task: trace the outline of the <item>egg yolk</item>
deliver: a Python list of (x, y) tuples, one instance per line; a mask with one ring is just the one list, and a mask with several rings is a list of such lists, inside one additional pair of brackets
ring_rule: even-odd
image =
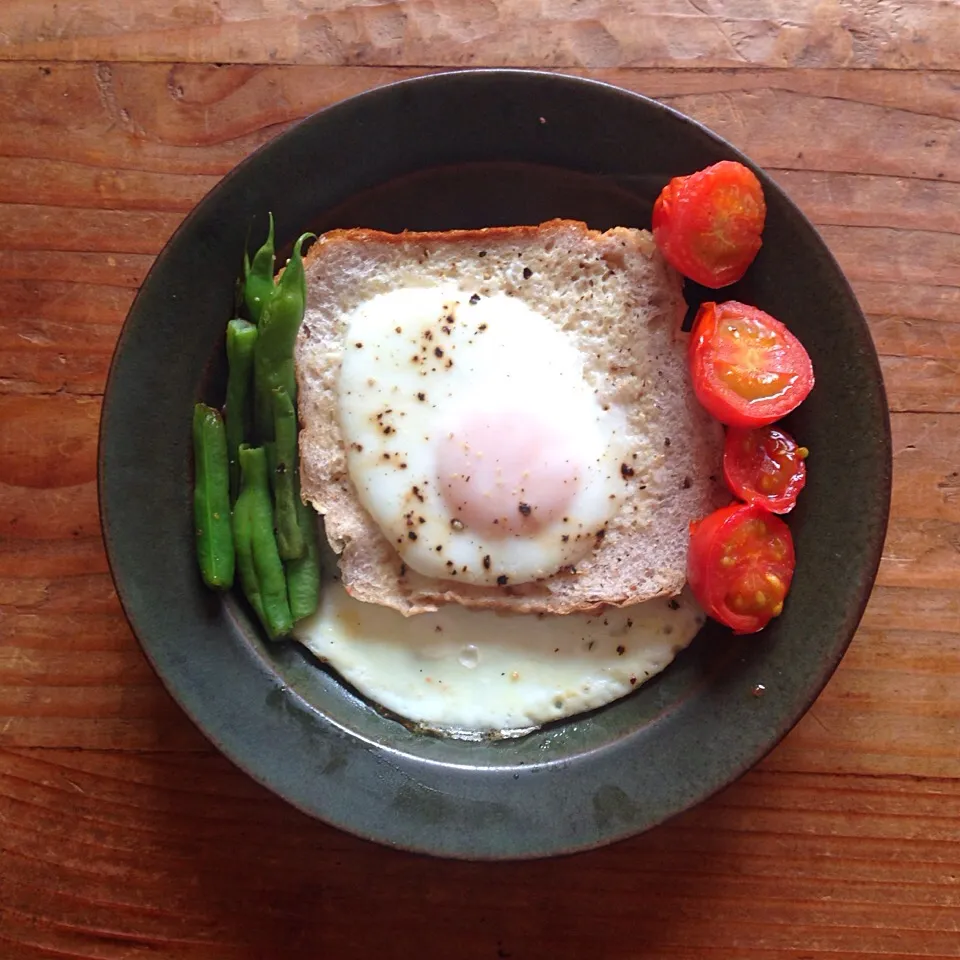
[(550, 523), (562, 522), (580, 484), (577, 455), (571, 438), (564, 433), (562, 426), (528, 409), (521, 411), (478, 411), (461, 418), (443, 432), (437, 445), (437, 465), (441, 494), (455, 522), (492, 538), (535, 533)]

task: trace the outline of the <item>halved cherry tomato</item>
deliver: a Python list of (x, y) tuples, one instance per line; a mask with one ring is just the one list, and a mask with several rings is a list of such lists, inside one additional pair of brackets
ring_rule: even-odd
[(757, 632), (782, 611), (795, 568), (794, 547), (789, 529), (780, 518), (757, 506), (746, 504), (734, 504), (718, 510), (691, 526), (687, 576), (692, 592), (707, 614), (741, 634)]
[(762, 310), (734, 301), (702, 303), (693, 325), (689, 350), (691, 372), (694, 390), (702, 405), (717, 419), (730, 426), (748, 428), (769, 424), (788, 414), (806, 398), (815, 383), (810, 358), (800, 341), (780, 322)]
[(775, 426), (765, 426), (750, 430), (728, 428), (724, 444), (723, 466), (726, 483), (736, 497), (778, 514), (785, 514), (793, 509), (806, 480), (805, 459), (809, 451), (798, 446), (789, 434)]
[(733, 283), (742, 277), (760, 249), (766, 210), (761, 184), (749, 168), (735, 161), (722, 161), (690, 175), (672, 179), (661, 192), (654, 206), (652, 220), (654, 238), (667, 261), (682, 274), (705, 286), (717, 288)]

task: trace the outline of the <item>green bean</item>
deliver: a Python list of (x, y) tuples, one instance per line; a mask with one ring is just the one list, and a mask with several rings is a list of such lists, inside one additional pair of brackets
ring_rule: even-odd
[(318, 536), (316, 514), (310, 506), (303, 503), (298, 494), (297, 501), (299, 525), (304, 537), (306, 548), (304, 555), (299, 559), (288, 561), (285, 565), (287, 580), (289, 602), (292, 616), (295, 622), (313, 614), (318, 605), (320, 578)]
[(254, 255), (251, 262), (245, 251), (244, 262), (244, 281), (243, 298), (250, 319), (255, 323), (259, 323), (266, 303), (271, 299), (275, 291), (274, 272), (275, 257), (274, 240), (274, 223), (272, 212), (269, 216), (269, 226), (267, 239)]
[(271, 639), (276, 639), (289, 633), (292, 627), (292, 619), (287, 594), (287, 587), (283, 565), (278, 552), (273, 526), (273, 508), (269, 489), (266, 453), (263, 448), (241, 445), (239, 454), (242, 476), (242, 487), (238, 502), (243, 522), (249, 521), (251, 552), (262, 612), (262, 621)]
[(233, 512), (233, 528), (236, 551), (236, 562), (241, 588), (261, 622), (266, 624), (261, 598), (260, 589), (253, 558), (253, 548), (249, 498), (240, 496), (235, 504)]
[(241, 319), (229, 320), (226, 335), (226, 350), (228, 361), (228, 378), (226, 392), (225, 421), (230, 470), (231, 501), (235, 502), (239, 492), (240, 474), (238, 455), (239, 446), (250, 433), (250, 419), (253, 356), (258, 333), (256, 326)]
[(306, 547), (299, 523), (297, 507), (297, 442), (298, 426), (297, 415), (287, 391), (282, 387), (273, 389), (275, 436), (275, 447), (272, 467), (276, 529), (279, 552), (282, 559), (287, 560), (297, 559), (303, 555)]
[(194, 511), (198, 561), (204, 582), (213, 589), (228, 589), (233, 583), (235, 567), (234, 549), (231, 526), (229, 490), (229, 471), (226, 438), (223, 421), (218, 411), (199, 402), (194, 408), (193, 425), (193, 440), (195, 464)]
[(296, 383), (293, 352), (298, 331), (303, 318), (305, 303), (305, 280), (301, 250), (303, 243), (314, 235), (308, 233), (301, 236), (294, 245), (291, 257), (272, 296), (265, 306), (259, 324), (259, 335), (255, 350), (254, 371), (255, 393), (255, 425), (259, 442), (272, 440), (274, 435), (273, 389), (283, 387), (294, 404), (296, 399)]

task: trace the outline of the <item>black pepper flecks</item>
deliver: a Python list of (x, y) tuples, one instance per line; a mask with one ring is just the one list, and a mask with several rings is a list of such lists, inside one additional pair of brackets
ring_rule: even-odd
[(523, 272), (523, 279), (529, 279), (532, 275), (532, 270), (528, 267), (524, 267)]
[(419, 502), (424, 503), (424, 497), (419, 487), (419, 486), (414, 485), (411, 490), (412, 494), (417, 498)]
[(682, 483), (682, 488), (686, 490), (691, 488), (692, 484), (692, 479), (688, 476), (684, 476)]
[(635, 474), (635, 469), (626, 463), (622, 463), (620, 468), (622, 477), (625, 479), (631, 479)]
[(531, 516), (532, 509), (530, 505), (526, 503), (521, 502), (518, 506), (519, 513), (525, 517)]
[(361, 342), (356, 342), (354, 346), (358, 349), (362, 349), (363, 347), (363, 343)]
[(666, 447), (670, 447), (671, 445), (671, 439), (667, 436), (664, 441), (664, 446)]
[(497, 584), (500, 586), (505, 586), (508, 582), (508, 577), (505, 575), (500, 575), (497, 579)]
[(363, 451), (363, 447), (362, 444), (354, 442), (351, 446), (355, 451), (359, 453)]
[(679, 601), (675, 598), (670, 598), (667, 604), (670, 610), (675, 610), (679, 609), (680, 605)]
[(438, 358), (442, 358), (444, 354), (442, 349), (439, 346), (434, 349), (434, 355)]
[(622, 645), (618, 645), (616, 649), (617, 654), (620, 656), (624, 655), (626, 651), (624, 646)]
[(469, 302), (474, 305), (478, 303), (481, 298), (479, 294), (475, 293), (470, 296)]
[(404, 577), (407, 572), (407, 567), (405, 563), (401, 562), (400, 567), (399, 573), (400, 577)]
[(426, 400), (426, 396), (425, 392), (418, 392), (417, 395), (417, 399), (422, 402)]
[(489, 570), (491, 566), (491, 559), (490, 555), (484, 555), (482, 562), (484, 569)]
[(606, 531), (605, 529), (601, 529), (596, 532), (595, 536), (597, 540), (601, 540), (605, 537)]
[(416, 541), (418, 538), (417, 532), (410, 530), (407, 534), (408, 538), (412, 541)]
[(569, 536), (568, 534), (564, 534), (561, 538), (562, 542), (566, 543), (567, 542), (569, 541)]

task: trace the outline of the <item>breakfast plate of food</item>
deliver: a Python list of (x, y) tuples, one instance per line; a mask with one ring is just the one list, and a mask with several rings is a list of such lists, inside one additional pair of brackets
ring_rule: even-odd
[(861, 617), (880, 559), (890, 495), (890, 427), (877, 357), (852, 291), (815, 230), (770, 178), (727, 143), (667, 106), (604, 84), (540, 72), (496, 70), (438, 74), (370, 91), (300, 122), (240, 164), (186, 218), (147, 276), (117, 343), (101, 420), (99, 490), (105, 541), (117, 590), (134, 631), (162, 681), (206, 735), (232, 760), (287, 801), (335, 826), (389, 845), (450, 857), (506, 860), (584, 850), (640, 832), (708, 797), (760, 760), (802, 716), (834, 671)]

